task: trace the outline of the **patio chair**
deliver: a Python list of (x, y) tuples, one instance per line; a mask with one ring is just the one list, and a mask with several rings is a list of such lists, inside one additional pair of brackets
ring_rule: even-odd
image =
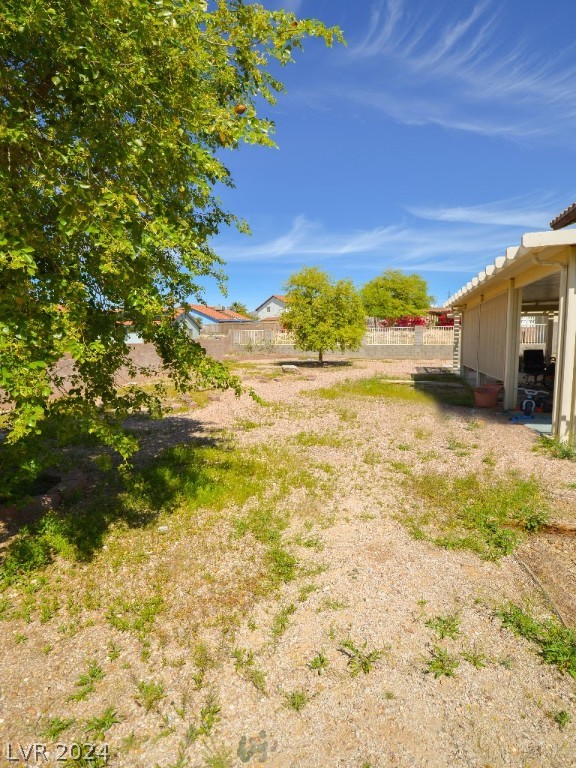
[(535, 384), (539, 375), (543, 377), (546, 372), (546, 367), (544, 359), (544, 351), (540, 349), (530, 349), (523, 352), (523, 372), (528, 376), (532, 376)]

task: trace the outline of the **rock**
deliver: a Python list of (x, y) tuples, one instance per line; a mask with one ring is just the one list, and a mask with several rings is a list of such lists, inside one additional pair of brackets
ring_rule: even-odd
[(162, 525), (157, 528), (158, 532), (163, 533), (164, 533), (168, 532), (169, 528), (167, 525)]
[(210, 394), (209, 396), (208, 394), (208, 400), (212, 402), (217, 402), (221, 400), (221, 399), (219, 395)]
[(64, 474), (60, 483), (56, 486), (55, 490), (63, 496), (65, 496), (74, 492), (83, 490), (87, 486), (88, 479), (85, 473), (79, 469), (74, 469)]
[(299, 372), (299, 370), (298, 366), (290, 364), (283, 364), (281, 367), (283, 372), (288, 373), (295, 373)]

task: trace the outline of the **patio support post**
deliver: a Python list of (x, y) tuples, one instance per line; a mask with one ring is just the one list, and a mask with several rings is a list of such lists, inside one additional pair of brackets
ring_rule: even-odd
[(559, 302), (558, 337), (558, 355), (555, 379), (553, 414), (553, 435), (562, 442), (574, 442), (574, 430), (576, 387), (575, 375), (576, 371), (576, 250), (573, 245), (570, 250), (567, 268), (561, 270), (561, 276)]
[(510, 279), (508, 289), (508, 296), (506, 330), (505, 364), (504, 381), (504, 409), (512, 409), (516, 406), (518, 383), (518, 376), (520, 341), (520, 325), (522, 302), (522, 289), (514, 288), (514, 280)]

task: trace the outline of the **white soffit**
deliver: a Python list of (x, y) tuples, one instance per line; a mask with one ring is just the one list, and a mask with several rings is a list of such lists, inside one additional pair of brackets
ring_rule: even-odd
[(492, 265), (488, 266), (445, 302), (444, 307), (449, 307), (459, 303), (465, 297), (477, 289), (480, 284), (487, 285), (505, 269), (514, 263), (518, 263), (531, 254), (533, 250), (541, 250), (548, 247), (576, 245), (576, 228), (553, 231), (527, 233), (522, 236), (520, 246), (510, 247), (506, 249), (505, 255), (497, 257)]

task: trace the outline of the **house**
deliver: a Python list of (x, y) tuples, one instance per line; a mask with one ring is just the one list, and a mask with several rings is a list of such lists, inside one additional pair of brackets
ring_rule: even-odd
[(250, 322), (250, 318), (244, 316), (231, 310), (220, 307), (217, 308), (204, 305), (193, 304), (189, 305), (188, 314), (204, 323), (210, 323), (214, 324), (228, 322)]
[[(504, 383), (504, 407), (512, 410), (517, 404), (519, 379), (519, 360), (522, 336), (522, 316), (538, 314), (546, 318), (548, 333), (544, 345), (546, 354), (556, 357), (550, 433), (560, 441), (574, 443), (576, 438), (576, 229), (558, 229), (554, 231), (528, 233), (523, 236), (519, 246), (509, 248), (447, 301), (446, 306), (459, 313), (461, 321), (459, 351), (459, 363), (461, 374), (479, 386), (496, 380)], [(576, 204), (551, 223), (560, 228), (576, 221)], [(555, 319), (558, 326), (553, 334)]]
[(286, 307), (286, 297), (283, 295), (273, 295), (255, 309), (255, 312), (258, 316), (258, 320), (277, 319)]
[[(175, 322), (183, 325), (188, 336), (193, 339), (197, 338), (201, 332), (202, 324), (200, 320), (182, 308), (178, 308), (175, 312)], [(144, 340), (138, 331), (132, 330), (132, 322), (124, 320), (123, 324), (127, 327), (126, 342), (129, 344), (143, 344)]]

